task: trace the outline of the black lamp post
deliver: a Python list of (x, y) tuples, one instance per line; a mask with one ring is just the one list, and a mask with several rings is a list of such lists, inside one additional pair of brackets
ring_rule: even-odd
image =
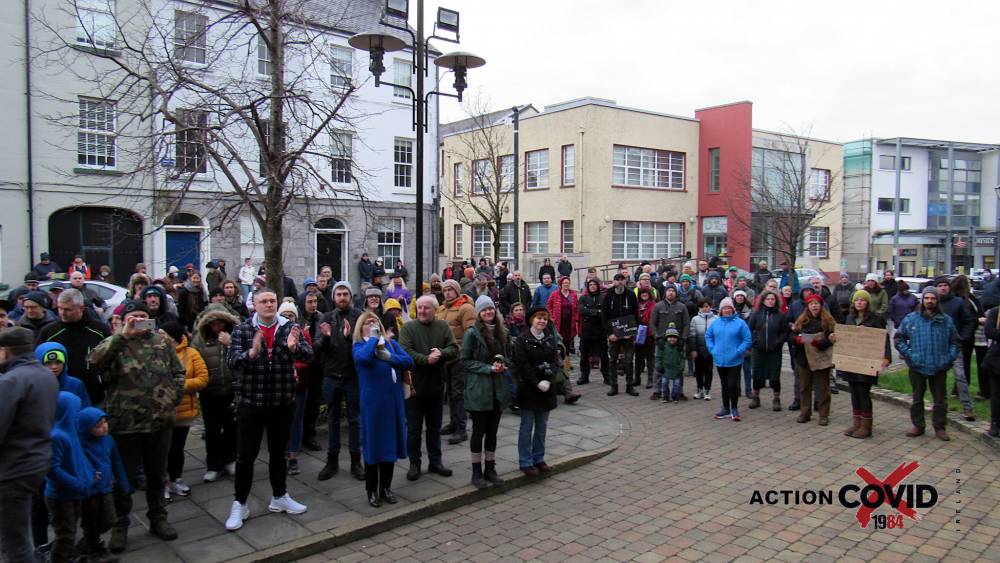
[[(458, 94), (452, 94), (435, 90), (425, 92), (424, 79), (428, 74), (429, 67), (428, 44), (431, 38), (454, 43), (459, 43), (459, 12), (440, 7), (431, 37), (424, 38), (424, 0), (417, 0), (417, 22), (415, 34), (407, 25), (409, 0), (386, 0), (381, 25), (407, 33), (412, 40), (413, 58), (413, 71), (416, 75), (416, 88), (382, 81), (381, 76), (385, 71), (383, 59), (385, 53), (403, 50), (408, 45), (398, 37), (378, 32), (368, 32), (355, 35), (348, 40), (353, 47), (370, 53), (370, 70), (375, 78), (375, 87), (385, 84), (408, 90), (412, 93), (413, 115), (413, 126), (416, 132), (416, 279), (418, 284), (424, 280), (424, 135), (427, 130), (428, 102), (431, 95), (454, 97), (460, 101), (467, 86), (466, 78), (468, 69), (483, 66), (486, 60), (470, 53), (462, 52), (449, 53), (436, 58), (433, 63), (440, 68), (452, 70), (455, 76), (454, 88)], [(442, 37), (435, 34), (439, 30), (447, 31), (455, 37)]]

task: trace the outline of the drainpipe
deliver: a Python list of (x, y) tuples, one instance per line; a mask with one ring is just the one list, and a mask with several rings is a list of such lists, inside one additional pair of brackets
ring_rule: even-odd
[(24, 6), (25, 64), (24, 62), (26, 88), (25, 93), (26, 104), (25, 108), (26, 128), (26, 186), (28, 223), (29, 271), (33, 266), (33, 261), (35, 253), (34, 228), (34, 211), (32, 133), (32, 109), (31, 86), (30, 39), (30, 0), (24, 0)]
[(583, 182), (584, 177), (582, 156), (584, 152), (584, 142), (585, 128), (581, 125), (578, 130), (578, 147), (575, 152), (574, 166), (579, 173), (575, 175), (575, 182), (578, 198), (578, 214), (579, 220), (574, 227), (574, 252), (580, 252), (580, 248), (584, 248), (584, 224), (583, 193), (584, 189)]

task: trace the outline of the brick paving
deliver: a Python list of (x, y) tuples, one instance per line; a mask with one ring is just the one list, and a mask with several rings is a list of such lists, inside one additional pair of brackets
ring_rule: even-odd
[[(408, 461), (397, 463), (392, 487), (401, 502), (376, 509), (367, 506), (363, 483), (349, 476), (347, 451), (340, 453), (341, 472), (322, 484), (315, 478), (325, 462), (326, 451), (300, 454), (301, 475), (289, 477), (288, 490), (292, 497), (308, 506), (308, 512), (298, 516), (267, 513), (271, 490), (267, 480), (266, 440), (255, 468), (255, 482), (250, 499), (251, 517), (237, 532), (227, 532), (224, 526), (233, 498), (233, 481), (229, 477), (207, 485), (200, 480), (204, 472), (204, 443), (200, 438), (200, 430), (196, 427), (187, 441), (184, 479), (192, 488), (191, 496), (174, 498), (168, 508), (170, 521), (180, 534), (175, 542), (162, 542), (146, 532), (144, 493), (135, 493), (128, 548), (121, 560), (147, 563), (181, 561), (204, 563), (242, 558), (257, 552), (314, 535), (376, 519), (394, 511), (404, 511), (415, 503), (470, 485), (471, 472), (467, 442), (449, 446), (446, 436), (442, 441), (445, 465), (454, 470), (454, 476), (446, 478), (425, 473), (414, 483), (405, 479)], [(547, 456), (551, 459), (605, 448), (617, 440), (622, 432), (618, 417), (584, 400), (573, 406), (560, 405), (551, 417)], [(498, 437), (497, 468), (501, 474), (517, 471), (516, 443), (519, 418), (508, 413), (502, 419)], [(391, 550), (383, 546), (373, 549), (383, 555)], [(319, 440), (325, 447), (326, 433), (321, 430)], [(483, 543), (478, 549), (488, 550), (493, 546)], [(420, 523), (430, 526), (430, 519)], [(343, 440), (346, 445), (346, 427)]]
[[(952, 431), (950, 443), (927, 436), (913, 439), (903, 436), (910, 423), (906, 408), (880, 402), (875, 404), (875, 435), (862, 441), (841, 435), (851, 416), (848, 394), (834, 395), (830, 427), (795, 423), (796, 413), (770, 411), (770, 392), (765, 389), (764, 409), (748, 410), (746, 399), (741, 399), (743, 422), (712, 420), (720, 400), (665, 404), (648, 400), (648, 391), (639, 397), (605, 397), (603, 386), (581, 386), (587, 403), (616, 414), (625, 430), (619, 449), (600, 460), (543, 481), (313, 556), (304, 561), (379, 561), (402, 560), (439, 561), (659, 561), (663, 560), (748, 561), (766, 560), (807, 561), (991, 561), (1000, 560), (1000, 463), (997, 452), (970, 435)], [(753, 490), (782, 489), (838, 490), (847, 483), (862, 484), (853, 472), (861, 465), (883, 478), (904, 461), (918, 461), (921, 467), (904, 482), (933, 484), (940, 494), (936, 507), (921, 510), (919, 521), (905, 520), (903, 530), (860, 529), (852, 510), (839, 506), (764, 506), (748, 504)], [(787, 406), (791, 385), (790, 373), (783, 375), (784, 401)], [(687, 378), (684, 385), (689, 393), (693, 380)]]

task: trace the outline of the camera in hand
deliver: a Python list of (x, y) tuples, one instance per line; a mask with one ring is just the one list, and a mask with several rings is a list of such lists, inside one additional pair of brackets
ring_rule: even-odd
[(554, 371), (553, 366), (548, 361), (537, 366), (542, 376), (546, 379), (550, 379), (554, 376)]

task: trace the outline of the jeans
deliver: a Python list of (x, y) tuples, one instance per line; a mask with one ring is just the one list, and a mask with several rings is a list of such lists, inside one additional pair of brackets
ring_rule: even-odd
[(943, 430), (946, 425), (947, 417), (946, 370), (930, 375), (920, 373), (911, 368), (909, 372), (909, 377), (913, 393), (913, 400), (910, 410), (911, 420), (914, 426), (921, 429), (925, 428), (924, 396), (927, 389), (930, 389), (933, 400), (932, 423), (935, 430)]
[(461, 362), (454, 362), (447, 366), (447, 391), (449, 399), (450, 423), (454, 428), (456, 433), (466, 432), (467, 427), (467, 415), (464, 406), (464, 393), (466, 381), (466, 375), (462, 367)]
[[(163, 501), (165, 485), (163, 479), (166, 468), (166, 463), (172, 437), (172, 428), (166, 428), (155, 432), (119, 434), (113, 436), (122, 459), (128, 483), (135, 484), (138, 471), (138, 467), (142, 464), (147, 483), (145, 494), (147, 505), (147, 517), (152, 521), (159, 518), (165, 518), (167, 514)], [(125, 494), (116, 483), (114, 490), (114, 500), (117, 517), (116, 526), (124, 528), (129, 527), (129, 516), (133, 506), (131, 493)]]
[(747, 394), (752, 394), (752, 362), (751, 355), (746, 355), (742, 364), (743, 380), (744, 385), (743, 392)]
[(421, 439), (422, 427), (426, 423), (426, 442), (428, 457), (431, 466), (442, 465), (442, 456), (440, 432), (443, 415), (443, 397), (437, 393), (433, 396), (412, 396), (405, 401), (407, 426), (407, 451), (411, 464), (421, 465)]
[(171, 443), (167, 459), (167, 475), (172, 482), (181, 477), (184, 467), (185, 455), (184, 450), (190, 427), (186, 426), (175, 426), (172, 431)]
[(73, 560), (76, 554), (76, 537), (77, 525), (81, 512), (81, 501), (59, 501), (46, 497), (46, 502), (50, 516), (50, 521), (55, 535), (51, 550), (51, 562), (56, 563), (67, 563)]
[(289, 439), (286, 450), (290, 453), (297, 453), (301, 451), (301, 447), (304, 430), (303, 426), (308, 398), (308, 389), (296, 389), (294, 397), (294, 410), (289, 432)]
[(244, 300), (245, 300), (247, 296), (252, 290), (252, 285), (240, 284), (241, 292), (241, 294)]
[(34, 475), (28, 475), (0, 482), (0, 554), (5, 563), (33, 563), (35, 559), (30, 525), (32, 496), (44, 482), (45, 473)]
[(589, 380), (591, 368), (590, 361), (590, 356), (597, 355), (600, 357), (600, 370), (606, 380), (608, 377), (609, 371), (608, 348), (608, 343), (606, 338), (588, 339), (581, 338), (580, 343), (580, 371), (582, 380)]
[(328, 455), (335, 456), (339, 454), (341, 447), (340, 423), (342, 403), (346, 403), (346, 414), (348, 425), (348, 445), (350, 453), (360, 453), (360, 400), (359, 383), (357, 379), (347, 379), (340, 377), (325, 377), (323, 381), (323, 392), (327, 405), (328, 427)]
[(259, 408), (240, 405), (238, 409), (238, 451), (235, 482), (235, 500), (245, 505), (249, 496), (253, 481), (254, 467), (265, 431), (267, 435), (269, 459), (268, 468), (273, 497), (282, 497), (286, 492), (286, 470), (285, 449), (288, 442), (288, 434), (295, 405), (288, 404), (274, 407)]
[(521, 420), (518, 437), (518, 446), (519, 466), (523, 468), (530, 467), (544, 462), (546, 433), (549, 415), (549, 411), (537, 411), (523, 408), (519, 411)]
[(740, 395), (740, 385), (739, 381), (742, 364), (734, 366), (716, 366), (720, 379), (723, 409), (728, 410), (734, 410), (738, 409), (738, 402)]
[(671, 397), (675, 399), (679, 397), (682, 393), (683, 387), (683, 376), (681, 373), (669, 374), (661, 374), (659, 382), (659, 390), (662, 397), (667, 398)]
[(609, 376), (611, 385), (617, 387), (618, 383), (618, 371), (620, 367), (624, 371), (626, 386), (631, 386), (637, 383), (633, 379), (633, 366), (634, 342), (630, 339), (619, 339), (610, 344), (610, 372)]
[(229, 395), (211, 395), (201, 394), (200, 401), (205, 435), (206, 457), (207, 471), (221, 471), (226, 465), (235, 461), (236, 457), (237, 431), (234, 413), (232, 407), (233, 396)]
[(958, 391), (959, 399), (964, 409), (969, 410), (973, 409), (969, 389), (969, 375), (966, 371), (961, 354), (953, 363), (952, 367), (955, 385)]

